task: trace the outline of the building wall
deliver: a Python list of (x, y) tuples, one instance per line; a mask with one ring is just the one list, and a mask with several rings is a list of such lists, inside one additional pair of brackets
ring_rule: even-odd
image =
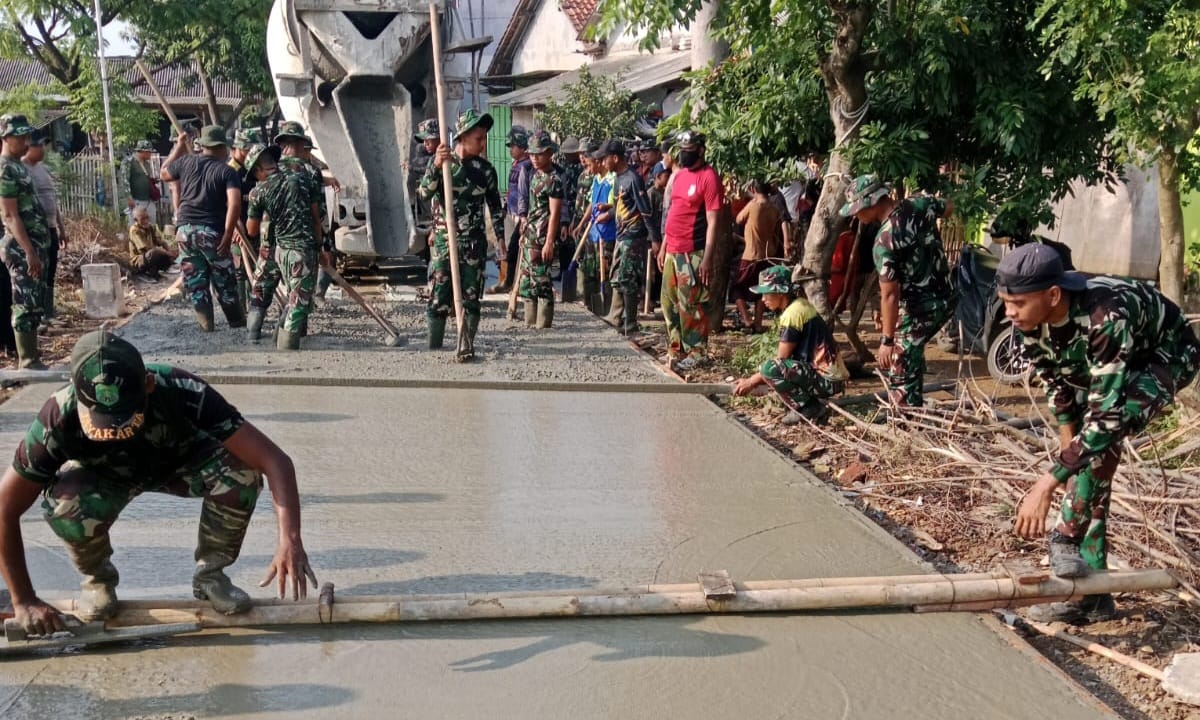
[(576, 69), (581, 65), (590, 62), (590, 57), (581, 53), (582, 45), (577, 39), (577, 33), (569, 18), (561, 11), (555, 0), (544, 0), (539, 8), (513, 63), (513, 75), (520, 75), (542, 72), (564, 72)]
[[(471, 35), (470, 19), (473, 14), (474, 21), (473, 34), (477, 36), (491, 35), (494, 41), (481, 52), (480, 74), (484, 75), (491, 63), (500, 40), (516, 8), (518, 0), (459, 0), (458, 12), (462, 25), (461, 29), (464, 36)], [(481, 86), (478, 107), (486, 109), (489, 105), (489, 96), (487, 88)], [(471, 106), (471, 89), (469, 80), (466, 84), (463, 108)]]

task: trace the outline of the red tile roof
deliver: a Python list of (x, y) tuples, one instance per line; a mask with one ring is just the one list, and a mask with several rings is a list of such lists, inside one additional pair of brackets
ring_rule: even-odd
[(543, 2), (557, 2), (558, 7), (570, 20), (577, 33), (578, 39), (582, 39), (583, 33), (599, 5), (599, 0), (519, 0), (508, 25), (498, 43), (486, 75), (490, 77), (508, 76), (512, 71), (513, 61), (537, 13)]
[(596, 10), (600, 0), (560, 0), (560, 7), (572, 22), (577, 33), (581, 36), (593, 14)]

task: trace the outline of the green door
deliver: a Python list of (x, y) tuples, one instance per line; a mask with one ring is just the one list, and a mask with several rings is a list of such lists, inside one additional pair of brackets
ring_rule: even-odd
[(504, 106), (491, 105), (488, 110), (494, 121), (493, 129), (488, 133), (487, 148), (487, 158), (495, 168), (498, 176), (499, 191), (503, 196), (507, 191), (508, 175), (512, 165), (512, 161), (506, 143), (507, 136), (512, 124), (511, 108)]

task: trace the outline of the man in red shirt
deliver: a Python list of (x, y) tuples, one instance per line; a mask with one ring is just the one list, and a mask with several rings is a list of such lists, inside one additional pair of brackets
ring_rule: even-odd
[(669, 334), (669, 362), (674, 369), (687, 371), (707, 362), (706, 352), (709, 323), (705, 313), (715, 257), (709, 250), (717, 245), (718, 219), (725, 198), (722, 183), (715, 170), (705, 162), (705, 135), (688, 129), (677, 138), (678, 168), (672, 183), (669, 207), (664, 229), (664, 241), (654, 247), (663, 277), (661, 303)]

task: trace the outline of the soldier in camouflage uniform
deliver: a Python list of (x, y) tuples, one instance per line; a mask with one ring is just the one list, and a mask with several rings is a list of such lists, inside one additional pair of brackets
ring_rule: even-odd
[(457, 250), (464, 317), (462, 344), (457, 350), (456, 360), (466, 361), (474, 358), (474, 341), (479, 325), (488, 246), (485, 213), (490, 213), (494, 229), (503, 227), (504, 206), (499, 193), (496, 170), (484, 156), (488, 132), (493, 124), (492, 116), (470, 109), (459, 115), (455, 131), (453, 151), (445, 146), (439, 147), (421, 182), (418, 193), (432, 204), (435, 223), (428, 274), (430, 290), (427, 318), (430, 349), (440, 349), (443, 343), (446, 321), (454, 306), (446, 212), (444, 206), (443, 163), (451, 163)]
[(46, 290), (42, 277), (47, 263), (51, 237), (48, 223), (27, 170), (21, 159), (26, 152), (33, 129), (23, 115), (5, 115), (0, 118), (0, 141), (4, 145), (0, 155), (0, 207), (3, 217), (4, 234), (0, 241), (0, 251), (11, 278), (12, 292), (12, 323), (21, 369), (47, 369), (40, 359), (36, 332), (41, 321)]
[(897, 202), (890, 196), (891, 186), (872, 175), (863, 175), (847, 189), (847, 202), (841, 212), (842, 216), (856, 216), (862, 225), (882, 223), (875, 240), (873, 255), (880, 282), (883, 331), (878, 358), (879, 366), (886, 374), (892, 402), (899, 406), (918, 407), (923, 404), (923, 385), (926, 366), (924, 348), (954, 312), (957, 302), (950, 284), (950, 273), (937, 222), (939, 218), (947, 217), (954, 210), (952, 201), (926, 196), (916, 196)]
[(546, 131), (538, 131), (530, 138), (528, 152), (535, 171), (529, 181), (528, 212), (522, 240), (518, 276), (518, 296), (523, 299), (525, 320), (528, 327), (548, 328), (552, 326), (555, 306), (555, 298), (551, 274), (551, 265), (561, 226), (561, 215), (564, 195), (561, 168), (554, 163), (553, 155), (559, 149)]
[[(310, 176), (302, 173), (280, 171), (270, 149), (259, 144), (250, 149), (247, 166), (258, 182), (251, 194), (248, 213), (247, 229), (251, 237), (258, 238), (263, 219), (269, 217), (271, 240), (267, 245), (275, 247), (275, 261), (287, 286), (287, 304), (282, 310), (277, 329), (277, 348), (289, 350), (299, 349), (300, 338), (309, 313), (317, 279), (318, 261), (327, 264), (331, 261), (329, 254), (323, 251), (323, 228), (320, 217), (319, 188)], [(251, 312), (248, 320), (249, 336), (252, 342), (258, 341), (265, 314), (274, 296), (275, 284), (256, 279), (251, 295)]]
[(440, 128), (436, 117), (421, 121), (417, 126), (414, 137), (420, 144), (417, 148), (409, 167), (409, 192), (414, 204), (414, 219), (419, 226), (432, 222), (432, 212), (428, 202), (419, 196), (419, 184), (432, 160), (433, 156), (440, 144)]
[(16, 618), (30, 633), (41, 635), (65, 629), (62, 615), (35, 595), (21, 548), (20, 517), (41, 496), (45, 520), (66, 545), (67, 553), (83, 577), (77, 613), (85, 622), (107, 619), (116, 611), (119, 574), (111, 561), (110, 528), (129, 502), (146, 491), (203, 499), (192, 585), (195, 597), (209, 600), (216, 611), (231, 615), (251, 608), (250, 596), (231, 582), (224, 570), (236, 561), (266, 474), (275, 507), (280, 539), (265, 582), (277, 577), (280, 598), (289, 585), (294, 598), (306, 596), (306, 579), (317, 585), (300, 536), (300, 508), (292, 460), (201, 378), (169, 365), (145, 365), (137, 349), (104, 329), (81, 337), (71, 354), (71, 383), (48, 399), (17, 449), (13, 462), (0, 480), (0, 538), (15, 541), (0, 545), (0, 571), (11, 594)]
[[(1058, 522), (1049, 535), (1050, 567), (1057, 576), (1073, 579), (1107, 567), (1106, 518), (1110, 500), (1112, 479), (1120, 458), (1122, 441), (1140, 432), (1195, 378), (1200, 364), (1200, 343), (1179, 308), (1153, 288), (1137, 281), (1106, 276), (1088, 277), (1064, 270), (1061, 256), (1051, 247), (1032, 243), (1010, 251), (999, 264), (996, 286), (1009, 318), (1021, 334), (1023, 351), (1042, 383), (1060, 431), (1060, 451), (1050, 471), (1043, 475), (1021, 503), (1015, 525), (1016, 534), (1029, 538), (1042, 536), (1055, 490), (1065, 489)], [(1108, 619), (1116, 612), (1111, 595), (1092, 595), (1079, 602), (1041, 606), (1035, 614), (1041, 619), (1080, 622)]]
[[(251, 146), (263, 144), (259, 131), (251, 129), (240, 129), (235, 132), (235, 137), (230, 149), (229, 166), (237, 172), (241, 182), (242, 202), (239, 235), (250, 244), (252, 252), (258, 253), (257, 241), (251, 242), (244, 231), (249, 201), (249, 194), (256, 182), (253, 175), (246, 166), (246, 160)], [(240, 242), (235, 242), (231, 248), (237, 280), (239, 298), (244, 308), (249, 309), (250, 279), (246, 263), (242, 257), (242, 250)]]
[(562, 208), (562, 217), (557, 249), (560, 275), (562, 281), (561, 298), (563, 302), (573, 302), (577, 296), (574, 281), (568, 288), (566, 271), (573, 257), (575, 246), (573, 232), (575, 217), (576, 200), (580, 176), (584, 170), (580, 160), (581, 144), (576, 138), (565, 138), (560, 147), (560, 151), (564, 196)]
[(619, 334), (627, 336), (638, 332), (638, 310), (645, 283), (645, 270), (647, 251), (651, 243), (657, 244), (661, 241), (658, 228), (650, 224), (651, 208), (642, 177), (627, 164), (624, 144), (616, 140), (608, 140), (602, 149), (606, 169), (613, 174), (611, 202), (611, 209), (604, 214), (611, 215), (616, 224), (616, 240), (610, 276), (612, 280), (613, 296), (611, 308), (605, 320), (617, 328)]

